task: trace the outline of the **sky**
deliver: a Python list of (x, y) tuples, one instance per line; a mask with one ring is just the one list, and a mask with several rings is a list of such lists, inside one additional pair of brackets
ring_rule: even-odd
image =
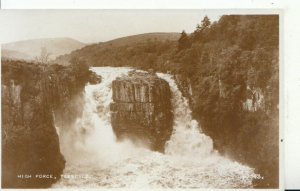
[(203, 18), (206, 14), (212, 21), (218, 20), (221, 16), (220, 12), (204, 10), (0, 10), (0, 21), (1, 25), (0, 32), (0, 43), (5, 43), (31, 39), (46, 38), (69, 37), (85, 43), (102, 42), (121, 37), (144, 33), (155, 32), (181, 32), (184, 30), (189, 33), (194, 31), (196, 26)]

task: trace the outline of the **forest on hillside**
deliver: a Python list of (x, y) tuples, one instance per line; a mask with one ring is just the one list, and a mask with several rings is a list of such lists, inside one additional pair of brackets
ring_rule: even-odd
[(177, 41), (154, 38), (128, 45), (124, 44), (119, 46), (96, 44), (90, 45), (74, 52), (70, 55), (71, 61), (82, 60), (91, 66), (127, 66), (147, 70), (151, 69), (158, 72), (172, 73), (187, 81), (191, 86), (193, 94), (187, 95), (195, 118), (199, 120), (203, 131), (213, 139), (215, 148), (220, 152), (243, 163), (255, 168), (265, 179), (255, 182), (256, 186), (272, 188), (278, 187), (279, 161), (279, 112), (278, 108), (279, 100), (279, 15), (224, 15), (216, 22), (212, 23), (208, 17), (204, 17), (195, 28), (194, 32), (189, 34), (183, 31)]

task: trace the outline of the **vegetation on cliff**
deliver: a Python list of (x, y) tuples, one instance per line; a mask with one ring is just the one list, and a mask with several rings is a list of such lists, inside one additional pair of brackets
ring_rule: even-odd
[[(279, 151), (278, 147), (279, 135), (278, 111), (279, 91), (279, 15), (231, 16), (224, 15), (216, 22), (211, 23), (206, 16), (192, 34), (188, 34), (183, 31), (178, 41), (151, 39), (129, 44), (131, 45), (122, 44), (115, 46), (108, 44), (90, 45), (72, 53), (69, 57), (81, 58), (93, 66), (129, 66), (147, 70), (151, 68), (157, 71), (170, 72), (190, 82), (192, 91), (188, 94), (194, 117), (200, 120), (203, 131), (213, 138), (216, 148), (221, 152), (239, 161), (254, 167), (265, 179), (256, 181), (256, 186), (274, 188), (278, 187), (278, 161)], [(258, 99), (263, 101), (258, 103)]]

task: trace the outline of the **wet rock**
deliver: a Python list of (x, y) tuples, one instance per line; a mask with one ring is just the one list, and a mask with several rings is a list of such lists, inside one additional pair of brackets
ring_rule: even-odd
[(113, 129), (119, 139), (128, 138), (138, 142), (146, 143), (152, 150), (163, 151), (165, 142), (169, 139), (172, 131), (173, 116), (171, 110), (171, 94), (169, 84), (164, 80), (159, 78), (154, 74), (133, 71), (127, 76), (120, 77), (113, 81), (112, 85), (113, 93), (113, 99), (114, 103), (111, 104), (111, 121)]
[(96, 74), (96, 73), (91, 71), (89, 77), (89, 83), (92, 84), (96, 84), (101, 83), (102, 79), (102, 77), (101, 76)]

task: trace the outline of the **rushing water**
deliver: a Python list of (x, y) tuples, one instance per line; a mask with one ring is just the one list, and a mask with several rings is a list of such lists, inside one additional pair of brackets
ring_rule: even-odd
[(102, 76), (102, 83), (94, 85), (87, 85), (85, 88), (85, 105), (83, 109), (83, 116), (69, 127), (59, 128), (59, 134), (62, 152), (66, 159), (66, 167), (64, 171), (64, 175), (59, 182), (52, 186), (56, 188), (78, 187), (87, 188), (118, 188), (122, 187), (131, 188), (252, 188), (252, 179), (257, 177), (253, 169), (223, 157), (213, 150), (213, 143), (211, 138), (202, 133), (197, 122), (192, 119), (191, 112), (187, 100), (183, 97), (171, 75), (158, 73), (158, 76), (164, 79), (169, 83), (172, 94), (172, 102), (174, 117), (174, 121), (173, 132), (170, 139), (165, 146), (165, 154), (151, 151), (141, 145), (134, 144), (130, 141), (117, 142), (110, 123), (110, 114), (109, 105), (112, 101), (112, 93), (111, 86), (112, 82), (116, 77), (127, 74), (131, 69), (125, 68), (99, 67), (91, 69)]

